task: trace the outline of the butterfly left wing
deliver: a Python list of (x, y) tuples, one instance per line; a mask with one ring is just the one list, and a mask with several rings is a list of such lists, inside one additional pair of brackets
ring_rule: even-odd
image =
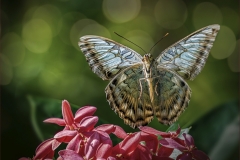
[(97, 74), (98, 76), (104, 80), (109, 80), (126, 68), (137, 63), (141, 62), (142, 56), (136, 52), (125, 46), (106, 38), (98, 36), (88, 35), (89, 36), (84, 36), (80, 38), (80, 40), (78, 44), (81, 50), (84, 54), (93, 72)]
[(154, 113), (148, 91), (148, 86), (144, 79), (141, 83), (140, 80), (144, 77), (143, 68), (143, 64), (139, 63), (129, 67), (124, 70), (111, 80), (105, 90), (107, 99), (112, 109), (118, 114), (121, 119), (123, 119), (125, 124), (129, 125), (133, 128), (146, 125), (152, 121)]
[(220, 29), (220, 26), (215, 24), (216, 25), (211, 25), (203, 28), (193, 33), (174, 44), (166, 49), (161, 53), (157, 59), (157, 61), (159, 65), (159, 67), (163, 67), (168, 69), (173, 70), (185, 79), (188, 79), (193, 80), (201, 71), (205, 64), (207, 58), (215, 40), (217, 34)]
[(165, 124), (165, 125), (169, 125), (176, 121), (181, 114), (186, 108), (187, 107), (190, 100), (191, 92), (191, 90), (187, 83), (178, 75), (174, 72), (166, 69), (164, 68), (158, 68), (157, 75), (153, 80), (153, 85), (155, 89), (155, 93), (153, 105), (155, 115), (158, 119), (159, 122)]

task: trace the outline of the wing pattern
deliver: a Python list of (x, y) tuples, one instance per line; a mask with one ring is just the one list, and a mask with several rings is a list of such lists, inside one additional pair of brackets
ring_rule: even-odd
[(179, 76), (175, 73), (169, 70), (163, 68), (159, 68), (158, 71), (158, 75), (155, 79), (154, 77), (153, 85), (156, 88), (155, 93), (155, 98), (153, 108), (154, 106), (155, 115), (158, 119), (159, 122), (165, 124), (165, 125), (169, 125), (176, 121), (181, 114), (185, 109), (187, 107), (190, 100), (191, 92), (191, 90), (187, 83)]
[(176, 72), (185, 79), (189, 79), (192, 80), (200, 73), (206, 62), (206, 60), (212, 47), (215, 40), (217, 34), (220, 29), (220, 25), (211, 25), (206, 27), (205, 27), (193, 33), (179, 41), (163, 51), (159, 56), (157, 59), (158, 64), (159, 62), (159, 67), (163, 67), (168, 69), (173, 70)]
[(112, 79), (115, 75), (121, 72), (121, 70), (126, 68), (137, 63), (141, 63), (142, 56), (127, 47), (120, 44), (109, 39), (97, 36), (92, 36), (88, 35), (90, 36), (84, 36), (80, 38), (80, 42), (78, 44), (81, 50), (84, 54), (93, 72), (97, 74), (98, 76), (104, 80), (108, 80)]
[(154, 112), (153, 114), (153, 109), (149, 96), (147, 83), (141, 83), (142, 87), (142, 94), (140, 99), (139, 99), (141, 91), (140, 90), (140, 85), (139, 80), (144, 77), (142, 64), (136, 64), (138, 65), (131, 66), (128, 68), (124, 70), (111, 80), (105, 90), (107, 98), (108, 101), (111, 107), (119, 116), (119, 117), (123, 119), (125, 124), (127, 124), (134, 128), (137, 126), (143, 126), (148, 124), (153, 118)]

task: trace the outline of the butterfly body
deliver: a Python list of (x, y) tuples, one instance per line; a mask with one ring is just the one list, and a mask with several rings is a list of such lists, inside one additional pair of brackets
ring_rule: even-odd
[(125, 46), (106, 38), (97, 36), (85, 36), (80, 38), (79, 45), (94, 73), (95, 73), (104, 80), (110, 80), (110, 81), (105, 90), (106, 96), (111, 108), (124, 120), (124, 122), (134, 128), (140, 126), (146, 125), (151, 122), (154, 116), (155, 115), (160, 123), (167, 125), (169, 125), (176, 121), (180, 115), (186, 108), (190, 100), (191, 90), (185, 80), (193, 80), (200, 72), (205, 64), (207, 58), (216, 36), (220, 28), (220, 25), (212, 25), (203, 28), (193, 33), (164, 50), (155, 60), (151, 54), (146, 54), (142, 57), (141, 55)]
[[(142, 63), (143, 61), (143, 65), (144, 77), (146, 78), (140, 79), (141, 80), (139, 81), (143, 80), (147, 81), (149, 89), (149, 94), (151, 102), (153, 103), (154, 97), (154, 93), (153, 78), (156, 78), (153, 76), (156, 76), (156, 64), (154, 59), (152, 55), (149, 53), (150, 54), (146, 54), (143, 56)], [(141, 96), (142, 91), (141, 89), (140, 96)], [(140, 86), (141, 86), (141, 82), (140, 81)]]

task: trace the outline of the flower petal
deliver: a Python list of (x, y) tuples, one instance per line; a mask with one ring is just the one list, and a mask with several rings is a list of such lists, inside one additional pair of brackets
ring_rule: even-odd
[(162, 132), (155, 129), (147, 126), (145, 126), (141, 127), (143, 126), (139, 127), (140, 130), (149, 134), (159, 135), (163, 137), (170, 137), (170, 133)]
[(107, 156), (108, 158), (111, 154), (112, 145), (111, 145), (107, 143), (101, 143), (96, 152), (96, 156), (97, 160), (99, 158), (107, 159)]
[(82, 157), (75, 152), (71, 150), (65, 149), (67, 150), (62, 150), (57, 153), (65, 160), (84, 160)]
[(115, 131), (112, 133), (115, 134), (118, 138), (122, 139), (126, 138), (128, 135), (120, 126), (115, 125)]
[(152, 157), (150, 151), (144, 146), (138, 145), (136, 149), (131, 153), (129, 158), (127, 159), (133, 160), (137, 160), (135, 159), (140, 160), (148, 160), (152, 159)]
[(161, 157), (154, 155), (152, 156), (152, 160), (175, 160), (169, 157)]
[(98, 121), (98, 117), (96, 116), (86, 116), (88, 117), (84, 117), (81, 121), (79, 125), (78, 123), (78, 125), (80, 129), (80, 131), (91, 131), (94, 127)]
[[(180, 134), (181, 130), (180, 125), (176, 131), (169, 131), (170, 135), (171, 133), (171, 138), (177, 138)], [(167, 136), (166, 138), (168, 138)]]
[(178, 150), (182, 151), (186, 150), (186, 148), (173, 139), (169, 138), (166, 138), (159, 140), (160, 144), (165, 147), (170, 148), (178, 149)]
[(75, 115), (75, 119), (74, 117), (75, 122), (78, 122), (79, 123), (84, 117), (91, 116), (96, 112), (97, 108), (93, 106), (85, 106), (80, 108), (76, 111)]
[(143, 132), (141, 132), (141, 141), (145, 141), (145, 145), (152, 153), (156, 153), (158, 148), (159, 142), (157, 136)]
[(89, 138), (87, 141), (85, 148), (85, 155), (86, 159), (90, 159), (94, 157), (96, 153), (98, 146), (99, 148), (100, 142), (100, 136), (98, 132), (94, 132)]
[(210, 160), (210, 158), (203, 152), (199, 150), (194, 150), (192, 151), (193, 157), (197, 160)]
[(66, 124), (64, 120), (65, 119), (55, 118), (49, 118), (45, 120), (42, 122), (47, 123), (52, 123), (56, 124), (60, 126), (65, 126)]
[(100, 130), (101, 131), (107, 132), (109, 134), (115, 131), (115, 126), (112, 124), (105, 124), (98, 126), (93, 130), (98, 131)]
[(156, 154), (160, 157), (169, 157), (172, 153), (174, 149), (173, 148), (169, 148), (162, 146), (161, 146), (158, 151), (158, 154)]
[(109, 124), (105, 124), (101, 125), (95, 128), (94, 130), (101, 130), (107, 132), (108, 134), (112, 133), (116, 135), (118, 138), (123, 139), (128, 135), (120, 126)]
[(62, 143), (60, 142), (55, 139), (54, 140), (52, 144), (52, 150), (54, 150)]
[(186, 152), (177, 156), (177, 160), (192, 160), (192, 157), (190, 153)]
[(186, 145), (190, 148), (194, 148), (195, 144), (194, 146), (194, 140), (191, 135), (184, 133), (183, 134), (185, 141)]
[(69, 142), (77, 135), (77, 131), (73, 130), (65, 130), (61, 131), (54, 135), (54, 138), (58, 140), (60, 142), (64, 142), (68, 143)]
[(140, 132), (135, 132), (137, 133), (130, 134), (123, 140), (120, 147), (121, 149), (122, 150), (126, 152), (126, 154), (131, 152), (136, 149), (137, 145), (138, 146), (141, 139), (141, 135)]
[(34, 158), (35, 159), (48, 159), (46, 158), (52, 159), (54, 155), (54, 151), (52, 149), (52, 144), (55, 139), (51, 138), (51, 139), (46, 140), (39, 145), (36, 150), (36, 154)]
[(62, 112), (63, 118), (65, 121), (67, 125), (72, 126), (73, 122), (74, 124), (74, 119), (73, 115), (69, 102), (67, 100), (63, 100), (62, 103)]
[(80, 149), (81, 139), (81, 138), (79, 134), (77, 134), (68, 144), (66, 148), (67, 149), (75, 151), (77, 154)]
[(60, 155), (56, 160), (64, 160)]
[(124, 152), (124, 151), (120, 149), (121, 143), (123, 142), (121, 142), (119, 143), (112, 148), (112, 156), (117, 158), (117, 155), (123, 154)]
[[(103, 158), (107, 159), (107, 157), (111, 155), (112, 142), (109, 135), (106, 132), (102, 131), (95, 131), (89, 138), (87, 141), (85, 149), (86, 156), (87, 155), (86, 151), (92, 150), (94, 156), (96, 156), (96, 158)], [(92, 144), (93, 141), (97, 141), (99, 143), (96, 143)], [(89, 157), (91, 157), (90, 155)], [(90, 144), (92, 145), (89, 145)], [(89, 148), (90, 147), (92, 148)]]

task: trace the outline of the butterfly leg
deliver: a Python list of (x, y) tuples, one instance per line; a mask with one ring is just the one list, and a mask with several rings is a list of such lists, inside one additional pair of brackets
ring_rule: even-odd
[[(159, 78), (155, 86), (155, 92), (157, 95), (158, 97), (157, 88), (157, 84), (159, 84)], [(152, 79), (160, 77), (161, 76), (154, 76), (156, 77), (152, 77)]]
[(140, 78), (139, 80), (140, 90), (140, 94), (138, 100), (142, 99), (141, 98), (142, 92), (142, 86), (141, 81), (145, 79), (146, 78)]
[(155, 92), (157, 95), (158, 97), (157, 89), (157, 85), (159, 82), (159, 80), (158, 80), (155, 87)]

